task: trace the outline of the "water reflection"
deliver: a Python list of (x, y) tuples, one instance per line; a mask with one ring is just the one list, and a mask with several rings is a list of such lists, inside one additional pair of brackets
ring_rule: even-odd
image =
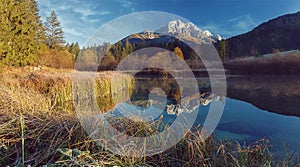
[(250, 76), (232, 77), (227, 79), (227, 84), (228, 88), (227, 91), (227, 95), (232, 98), (237, 99), (251, 103), (260, 108), (271, 112), (275, 112), (280, 114), (296, 116), (300, 117), (300, 76), (295, 75), (285, 76)]
[(224, 113), (215, 133), (220, 139), (226, 137), (232, 140), (237, 140), (241, 142), (246, 141), (250, 143), (258, 140), (264, 137), (270, 140), (270, 142), (273, 146), (273, 151), (280, 152), (284, 152), (286, 147), (291, 150), (300, 152), (300, 133), (299, 129), (300, 125), (300, 121), (299, 117), (284, 116), (279, 114), (269, 112), (260, 109), (246, 102), (241, 101), (233, 99), (227, 98), (227, 100)]
[[(117, 117), (127, 117), (127, 120), (135, 120), (138, 122), (152, 122), (157, 131), (152, 131), (155, 133), (163, 131), (167, 126), (172, 124), (180, 114), (185, 114), (188, 121), (189, 113), (197, 114), (197, 118), (194, 124), (196, 126), (202, 126), (206, 120), (211, 103), (218, 103), (222, 104), (226, 103), (222, 117), (213, 135), (218, 139), (228, 139), (240, 142), (246, 142), (249, 144), (265, 137), (270, 140), (274, 151), (281, 155), (287, 147), (289, 150), (300, 152), (300, 133), (299, 129), (300, 125), (300, 118), (295, 116), (288, 116), (272, 113), (274, 106), (282, 105), (284, 106), (276, 109), (276, 113), (294, 113), (299, 114), (296, 101), (300, 94), (294, 92), (299, 90), (299, 81), (295, 79), (289, 78), (289, 81), (293, 80), (293, 84), (287, 83), (275, 77), (273, 81), (270, 77), (264, 77), (264, 79), (260, 77), (251, 79), (243, 77), (232, 77), (227, 79), (229, 87), (228, 86), (229, 97), (224, 97), (216, 95), (210, 93), (209, 78), (198, 78), (199, 90), (199, 96), (189, 96), (182, 100), (180, 95), (183, 88), (179, 87), (174, 78), (164, 79), (166, 78), (136, 78), (132, 93), (129, 101), (120, 104), (111, 112)], [(253, 102), (257, 106), (263, 105), (266, 108), (270, 108), (270, 110), (263, 110), (245, 101)], [(124, 112), (120, 112), (123, 108), (131, 108), (132, 110), (124, 115)], [(192, 104), (195, 98), (201, 99), (199, 104)], [(149, 119), (143, 120), (139, 120), (140, 117)], [(194, 106), (194, 108), (185, 108), (183, 107)], [(283, 96), (278, 100), (278, 96)], [(237, 100), (242, 98), (243, 101)], [(229, 98), (233, 97), (237, 99)]]

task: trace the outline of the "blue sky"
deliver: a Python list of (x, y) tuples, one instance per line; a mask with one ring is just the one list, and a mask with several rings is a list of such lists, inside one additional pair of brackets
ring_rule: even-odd
[(41, 15), (43, 20), (45, 20), (47, 15), (49, 15), (51, 10), (55, 10), (62, 24), (66, 39), (69, 43), (78, 42), (82, 46), (88, 38), (90, 36), (100, 27), (106, 23), (121, 16), (135, 12), (148, 11), (161, 11), (175, 14), (185, 18), (197, 25), (202, 29), (207, 29), (212, 32), (219, 34), (223, 37), (227, 38), (236, 35), (247, 32), (263, 22), (267, 21), (278, 16), (290, 13), (294, 13), (300, 10), (300, 0), (38, 0)]

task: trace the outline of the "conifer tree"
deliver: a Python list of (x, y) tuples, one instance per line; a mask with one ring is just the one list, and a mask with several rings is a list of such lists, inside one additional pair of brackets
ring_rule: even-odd
[(76, 44), (72, 43), (69, 47), (68, 50), (72, 55), (73, 53), (75, 60), (77, 58), (80, 52), (80, 48), (78, 42), (74, 43)]
[(2, 0), (0, 7), (0, 17), (1, 21), (0, 28), (1, 33), (0, 36), (0, 60), (2, 64), (14, 66), (21, 66), (33, 64), (35, 61), (39, 50), (39, 46), (38, 39), (39, 41), (38, 32), (39, 26), (37, 23), (41, 21), (38, 15), (38, 8), (35, 9), (36, 1), (34, 0)]
[(0, 59), (2, 64), (8, 65), (15, 52), (13, 46), (14, 46), (13, 43), (14, 34), (12, 32), (13, 28), (14, 30), (14, 25), (13, 20), (14, 16), (13, 13), (15, 8), (14, 7), (14, 0), (3, 0), (1, 4), (0, 5), (0, 17), (1, 21), (0, 28)]
[(31, 0), (32, 4), (31, 9), (33, 13), (34, 13), (36, 18), (35, 19), (37, 27), (37, 36), (36, 38), (37, 42), (41, 45), (45, 45), (46, 43), (46, 36), (44, 27), (42, 21), (41, 22), (41, 17), (39, 15), (39, 10), (38, 5), (36, 1), (37, 0)]
[(45, 22), (45, 26), (46, 36), (47, 46), (51, 49), (59, 49), (64, 47), (65, 43), (64, 37), (64, 33), (60, 22), (58, 19), (58, 17), (55, 12), (56, 11), (52, 11), (50, 15), (50, 16), (47, 17), (47, 21)]
[(222, 39), (219, 43), (219, 50), (220, 58), (223, 60), (221, 61), (225, 61), (227, 57), (228, 51), (227, 41), (224, 39)]

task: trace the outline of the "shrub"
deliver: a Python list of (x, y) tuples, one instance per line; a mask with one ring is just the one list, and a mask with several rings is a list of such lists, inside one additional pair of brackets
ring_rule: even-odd
[(38, 62), (36, 62), (40, 65), (42, 65), (53, 68), (74, 68), (75, 60), (74, 55), (73, 55), (66, 50), (49, 50), (41, 52), (38, 58)]

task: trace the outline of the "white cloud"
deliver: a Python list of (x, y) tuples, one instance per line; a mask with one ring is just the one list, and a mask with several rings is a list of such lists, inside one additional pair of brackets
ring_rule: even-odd
[(87, 16), (96, 14), (97, 12), (89, 8), (83, 7), (79, 7), (77, 8), (73, 8), (73, 11), (78, 13), (82, 15), (83, 16)]
[(136, 5), (132, 2), (128, 0), (118, 0), (119, 4), (120, 2), (121, 7), (122, 7), (128, 11), (132, 12), (136, 12), (135, 11), (134, 5)]
[(66, 33), (74, 36), (83, 37), (83, 33), (82, 32), (77, 30), (74, 28), (65, 28), (64, 31)]
[(242, 31), (247, 31), (257, 25), (249, 14), (248, 15), (244, 15), (229, 19), (228, 22), (232, 23), (234, 27), (241, 30)]
[(215, 34), (219, 34), (225, 37), (230, 36), (232, 35), (232, 31), (229, 30), (224, 28), (224, 26), (220, 24), (215, 23), (211, 23), (203, 26), (199, 26), (199, 28), (201, 28), (203, 30), (208, 30), (213, 33)]
[(123, 0), (120, 1), (122, 7), (127, 8), (131, 8), (131, 7), (133, 3), (129, 1)]
[(38, 4), (40, 9), (40, 14), (44, 23), (46, 21), (46, 17), (50, 14), (51, 10), (53, 10), (57, 13), (58, 17), (61, 22), (63, 29), (65, 33), (66, 40), (71, 43), (74, 42), (78, 42), (81, 46), (87, 39), (99, 26), (107, 21), (106, 17), (112, 14), (113, 11), (102, 6), (102, 3), (99, 3), (99, 1), (93, 0), (85, 2), (78, 0), (63, 0), (65, 1), (57, 0), (46, 1), (44, 0), (38, 0)]
[(226, 38), (237, 35), (243, 33), (245, 33), (249, 31), (258, 25), (251, 16), (252, 15), (247, 14), (245, 15), (243, 15), (229, 19), (226, 21), (222, 23), (220, 23), (212, 22), (205, 25), (201, 25), (198, 27), (204, 30), (208, 30), (214, 33), (219, 34), (223, 37)]

